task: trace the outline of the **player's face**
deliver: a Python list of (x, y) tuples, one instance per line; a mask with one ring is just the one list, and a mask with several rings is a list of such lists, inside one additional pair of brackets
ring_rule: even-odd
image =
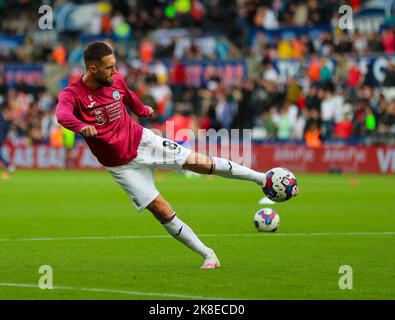
[(94, 78), (100, 85), (105, 86), (111, 86), (113, 83), (113, 75), (115, 74), (116, 70), (116, 60), (113, 54), (106, 56), (105, 56), (101, 59), (101, 63), (97, 65), (95, 69), (92, 73)]

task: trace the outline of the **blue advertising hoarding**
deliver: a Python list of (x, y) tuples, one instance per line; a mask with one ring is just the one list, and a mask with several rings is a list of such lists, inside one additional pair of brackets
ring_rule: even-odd
[[(378, 55), (376, 56), (354, 57), (348, 57), (348, 62), (355, 61), (360, 69), (364, 75), (370, 73), (373, 81), (373, 85), (377, 86), (381, 84), (384, 80), (388, 63), (389, 62), (395, 63), (395, 55), (390, 56), (386, 55)], [(306, 73), (302, 72), (310, 63), (310, 59), (307, 58), (302, 61), (294, 59), (279, 59), (275, 60), (273, 64), (277, 71), (281, 82), (285, 81), (289, 78), (297, 78), (302, 76)], [(331, 58), (325, 58), (328, 62), (328, 67), (333, 71), (335, 70), (337, 63), (335, 59)]]
[(40, 64), (5, 64), (3, 68), (3, 74), (4, 74), (7, 87), (12, 88), (19, 84), (23, 83), (30, 86), (38, 86), (44, 84), (44, 66)]

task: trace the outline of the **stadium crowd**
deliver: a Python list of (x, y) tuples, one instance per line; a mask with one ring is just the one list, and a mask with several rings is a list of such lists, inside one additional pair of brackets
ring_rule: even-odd
[[(256, 140), (304, 142), (313, 147), (334, 139), (346, 140), (395, 134), (395, 69), (393, 63), (387, 63), (384, 81), (375, 87), (371, 74), (363, 72), (353, 57), (369, 54), (395, 54), (395, 30), (390, 27), (378, 33), (346, 33), (334, 27), (332, 32), (324, 32), (317, 38), (302, 35), (292, 38), (269, 37), (259, 31), (254, 39), (248, 39), (247, 31), (251, 26), (273, 31), (280, 27), (314, 26), (327, 23), (335, 25), (338, 18), (337, 8), (342, 1), (327, 0), (289, 1), (228, 0), (180, 2), (180, 7), (169, 5), (170, 1), (147, 1), (111, 1), (111, 11), (98, 20), (93, 19), (88, 34), (109, 37), (126, 27), (130, 48), (111, 40), (116, 50), (118, 61), (127, 67), (123, 73), (128, 84), (145, 103), (155, 108), (156, 116), (150, 120), (142, 120), (147, 127), (163, 128), (167, 119), (188, 119), (187, 124), (192, 128), (215, 129), (250, 128)], [(62, 33), (55, 45), (47, 44), (37, 45), (29, 32), (37, 16), (31, 13), (37, 10), (36, 1), (19, 1), (19, 5), (2, 3), (8, 10), (1, 10), (0, 35), (24, 36), (24, 43), (17, 50), (0, 49), (0, 64), (13, 63), (51, 63), (67, 67), (81, 64), (84, 43), (73, 33)], [(7, 88), (5, 77), (0, 77), (0, 104), (2, 111), (12, 113), (11, 138), (26, 137), (33, 143), (50, 142), (52, 133), (58, 128), (54, 113), (58, 96), (49, 92), (43, 83), (28, 85), (20, 78), (14, 88)], [(249, 78), (235, 86), (228, 87), (218, 74), (213, 73), (203, 88), (188, 86), (184, 60), (226, 59), (243, 58), (255, 67)], [(208, 53), (193, 41), (182, 51), (176, 50), (176, 39), (164, 45), (152, 34), (156, 29), (189, 28), (194, 36), (210, 33), (215, 35), (215, 49)], [(282, 79), (273, 64), (274, 59), (290, 58), (302, 60), (307, 56), (312, 57), (296, 76)], [(172, 74), (165, 63), (168, 58), (176, 64)], [(361, 5), (360, 0), (350, 1), (356, 11)], [(328, 58), (337, 59), (335, 68), (329, 67)], [(54, 9), (65, 1), (52, 1)], [(74, 1), (81, 4), (88, 1)]]

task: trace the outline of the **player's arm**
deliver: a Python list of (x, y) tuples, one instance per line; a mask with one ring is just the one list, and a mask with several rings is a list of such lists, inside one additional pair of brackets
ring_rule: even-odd
[(134, 92), (132, 92), (127, 86), (122, 76), (120, 76), (122, 84), (125, 90), (124, 102), (126, 106), (132, 110), (135, 114), (141, 117), (150, 117), (152, 116), (154, 111), (152, 107), (144, 105)]
[(59, 97), (59, 100), (56, 109), (56, 115), (58, 123), (67, 129), (83, 135), (87, 137), (95, 137), (97, 134), (96, 128), (81, 121), (74, 115), (74, 103), (71, 97), (70, 97), (64, 92), (62, 92)]

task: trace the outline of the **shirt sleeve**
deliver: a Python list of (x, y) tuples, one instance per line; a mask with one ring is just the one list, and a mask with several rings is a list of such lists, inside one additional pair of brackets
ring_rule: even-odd
[(124, 88), (125, 95), (123, 99), (123, 101), (127, 107), (131, 110), (137, 115), (141, 117), (149, 117), (150, 115), (150, 111), (148, 107), (143, 104), (136, 94), (131, 91), (127, 86), (124, 80), (121, 75), (119, 75), (120, 81), (122, 85)]
[(56, 109), (56, 117), (59, 124), (68, 129), (77, 133), (80, 133), (80, 130), (85, 126), (87, 126), (87, 124), (81, 121), (74, 115), (74, 111), (75, 103), (67, 92), (62, 92), (59, 97), (58, 103)]

